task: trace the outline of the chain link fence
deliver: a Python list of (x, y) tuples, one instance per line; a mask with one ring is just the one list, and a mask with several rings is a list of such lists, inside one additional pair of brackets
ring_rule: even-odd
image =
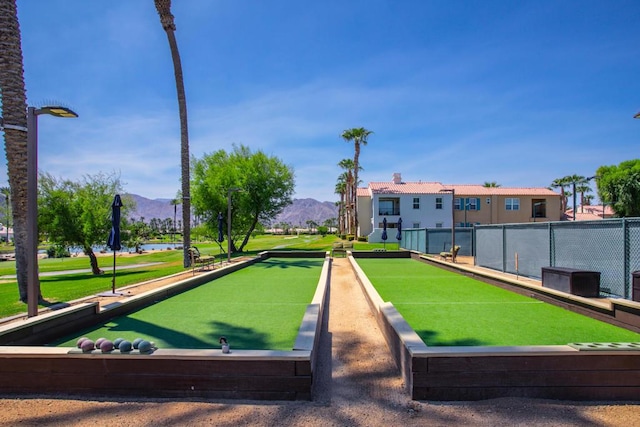
[[(417, 229), (403, 229), (402, 233), (401, 248), (416, 251), (422, 253), (437, 254), (450, 250), (452, 245), (452, 234), (450, 228), (436, 228), (432, 229), (421, 228)], [(457, 255), (467, 256), (471, 256), (473, 252), (473, 243), (474, 237), (473, 228), (469, 227), (465, 228), (455, 228), (455, 244), (461, 247)]]
[[(480, 225), (471, 228), (455, 228), (455, 243), (460, 246), (459, 256), (475, 256), (475, 265), (540, 280), (542, 267), (561, 267), (600, 272), (600, 289), (603, 296), (632, 299), (632, 272), (640, 270), (640, 217), (591, 221), (572, 221), (517, 224)], [(403, 229), (401, 248), (429, 254), (436, 254), (451, 249), (451, 229)]]
[(484, 225), (476, 226), (475, 265), (541, 280), (541, 268), (546, 267), (562, 267), (601, 272), (600, 287), (602, 295), (627, 299), (631, 299), (632, 273), (640, 268), (640, 218), (591, 221), (579, 221), (521, 224)]

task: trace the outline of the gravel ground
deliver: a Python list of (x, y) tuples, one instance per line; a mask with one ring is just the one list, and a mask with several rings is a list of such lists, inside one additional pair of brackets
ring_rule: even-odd
[(477, 402), (418, 402), (410, 400), (382, 336), (370, 312), (346, 259), (334, 259), (327, 320), (323, 328), (321, 352), (314, 387), (315, 400), (311, 402), (279, 402), (130, 399), (89, 399), (45, 396), (0, 397), (0, 426), (165, 426), (234, 426), (241, 425), (264, 426), (437, 426), (460, 425), (487, 426), (640, 426), (640, 401), (625, 403), (592, 402), (588, 403), (532, 399), (496, 399)]

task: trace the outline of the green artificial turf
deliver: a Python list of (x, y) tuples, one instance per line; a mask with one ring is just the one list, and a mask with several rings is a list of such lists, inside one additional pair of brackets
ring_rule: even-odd
[(410, 259), (358, 259), (358, 263), (362, 268), (384, 301), (390, 301), (428, 346), (512, 346), (535, 345), (562, 345), (574, 342), (640, 342), (640, 334), (618, 327), (524, 296), (511, 292), (462, 275)]
[(235, 272), (131, 314), (114, 319), (100, 328), (82, 331), (77, 335), (52, 344), (60, 346), (74, 346), (79, 337), (86, 336), (94, 340), (102, 337), (112, 340), (122, 338), (132, 341), (138, 337), (155, 342), (159, 348), (182, 348), (195, 349), (220, 347), (219, 340), (221, 336), (227, 337), (232, 349), (250, 349), (291, 350), (307, 306), (311, 302), (317, 286), (324, 260), (319, 258), (309, 259), (293, 258), (285, 259), (271, 258)]

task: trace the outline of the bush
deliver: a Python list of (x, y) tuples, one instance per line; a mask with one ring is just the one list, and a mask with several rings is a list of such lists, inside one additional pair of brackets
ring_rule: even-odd
[(368, 242), (368, 237), (364, 236), (359, 236), (357, 240), (359, 241), (357, 242)]
[(53, 245), (48, 248), (46, 252), (48, 257), (51, 258), (61, 258), (70, 257), (70, 253), (67, 247), (66, 247), (62, 245)]

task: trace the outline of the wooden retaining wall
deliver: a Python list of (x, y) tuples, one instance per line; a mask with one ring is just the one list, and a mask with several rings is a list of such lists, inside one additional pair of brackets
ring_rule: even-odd
[[(0, 393), (28, 394), (109, 395), (127, 396), (188, 397), (231, 399), (282, 400), (310, 400), (312, 396), (313, 375), (315, 371), (317, 349), (328, 287), (330, 282), (331, 259), (323, 253), (325, 260), (314, 298), (307, 308), (292, 351), (233, 350), (225, 355), (220, 349), (195, 350), (179, 349), (159, 349), (151, 354), (140, 354), (137, 350), (124, 354), (117, 351), (106, 353), (96, 350), (89, 353), (73, 348), (16, 345), (0, 347)], [(111, 317), (132, 311), (153, 302), (191, 288), (272, 255), (264, 252), (259, 258), (236, 264), (231, 268), (214, 271), (136, 296), (101, 309), (97, 303), (80, 304), (0, 327), (0, 343), (25, 341), (30, 343), (51, 337), (53, 329), (59, 333), (58, 337), (69, 333), (69, 324), (75, 328), (98, 324)]]
[[(383, 302), (354, 259), (350, 256), (350, 260), (366, 298), (379, 325), (404, 380), (406, 389), (414, 400), (476, 400), (500, 397), (525, 397), (576, 400), (637, 400), (640, 395), (640, 343), (628, 345), (574, 346), (466, 347), (427, 347), (390, 302)], [(633, 311), (636, 307), (625, 302), (621, 305), (629, 311)]]

